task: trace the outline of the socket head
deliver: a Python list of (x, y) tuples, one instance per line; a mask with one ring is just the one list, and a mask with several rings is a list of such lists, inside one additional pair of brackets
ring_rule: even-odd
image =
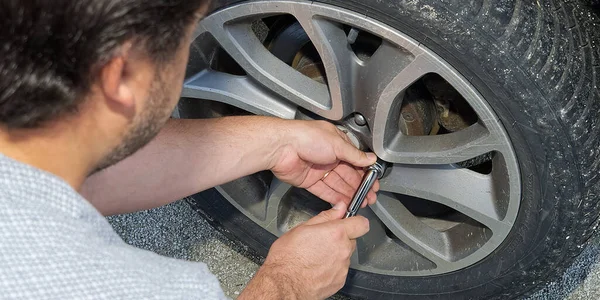
[(390, 164), (382, 160), (378, 159), (376, 163), (368, 167), (370, 168), (367, 169), (377, 172), (377, 176), (379, 180), (380, 179), (384, 176), (386, 170), (389, 165)]

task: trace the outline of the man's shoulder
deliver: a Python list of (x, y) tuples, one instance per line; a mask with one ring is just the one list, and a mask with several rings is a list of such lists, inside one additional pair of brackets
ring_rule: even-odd
[[(86, 297), (121, 298), (193, 298), (220, 299), (224, 298), (218, 282), (204, 264), (182, 261), (160, 256), (151, 252), (135, 248), (123, 242), (103, 216), (67, 184), (56, 177), (6, 158), (0, 155), (0, 242), (0, 289), (18, 298), (75, 298)], [(98, 294), (91, 295), (90, 290)]]
[[(202, 294), (207, 295), (205, 299), (222, 299), (223, 295), (218, 282), (204, 264), (182, 261), (160, 256), (154, 253), (133, 247), (124, 243), (108, 224), (70, 217), (62, 217), (51, 212), (37, 213), (22, 210), (10, 218), (0, 220), (0, 286), (0, 290), (18, 295), (16, 298), (82, 298), (86, 297), (115, 298), (177, 298), (173, 293), (186, 298), (195, 298)], [(90, 290), (98, 294), (90, 295)]]
[(52, 213), (60, 213), (63, 215), (77, 216), (85, 213), (95, 215), (98, 217), (103, 217), (66, 182), (60, 178), (54, 175), (17, 161), (0, 154), (0, 203), (3, 209), (11, 208), (20, 211), (27, 210), (32, 214), (45, 212)]
[[(64, 181), (55, 176), (0, 155), (0, 229), (0, 237), (4, 241), (12, 241), (12, 243), (1, 243), (6, 247), (32, 246), (39, 247), (49, 246), (66, 237), (71, 237), (73, 243), (79, 240), (83, 242), (90, 238), (103, 238), (108, 237), (111, 241), (116, 235), (104, 217)], [(66, 244), (63, 239), (62, 244)]]

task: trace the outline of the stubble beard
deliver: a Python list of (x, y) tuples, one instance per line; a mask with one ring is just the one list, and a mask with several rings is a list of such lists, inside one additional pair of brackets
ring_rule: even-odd
[(173, 109), (168, 98), (167, 85), (162, 79), (156, 78), (151, 85), (150, 96), (148, 100), (147, 106), (135, 123), (126, 133), (121, 144), (115, 148), (106, 156), (100, 162), (92, 174), (107, 168), (123, 160), (136, 152), (145, 146), (156, 137), (169, 118)]

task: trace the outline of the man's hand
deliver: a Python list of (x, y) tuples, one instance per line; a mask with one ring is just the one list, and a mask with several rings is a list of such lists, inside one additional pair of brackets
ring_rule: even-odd
[(356, 239), (369, 231), (369, 223), (367, 219), (361, 216), (342, 219), (346, 210), (346, 204), (340, 202), (331, 209), (323, 212), (288, 232), (274, 242), (263, 265), (238, 299), (324, 299), (334, 294), (344, 286), (350, 263), (350, 258), (356, 247)]
[[(281, 136), (282, 145), (276, 152), (271, 168), (272, 172), (281, 180), (298, 187), (304, 188), (320, 198), (333, 204), (340, 202), (349, 203), (361, 182), (364, 173), (362, 168), (374, 164), (377, 158), (373, 153), (365, 153), (359, 150), (349, 142), (347, 136), (332, 124), (324, 121), (286, 121), (281, 122), (283, 132)], [(368, 195), (363, 207), (374, 202), (380, 184), (376, 183)]]

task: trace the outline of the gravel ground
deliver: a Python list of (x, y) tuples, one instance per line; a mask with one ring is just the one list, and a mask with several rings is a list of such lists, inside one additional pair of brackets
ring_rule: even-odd
[[(229, 297), (236, 298), (258, 268), (255, 262), (261, 260), (256, 257), (251, 257), (245, 249), (231, 242), (203, 219), (183, 201), (160, 208), (132, 214), (110, 217), (109, 221), (125, 241), (137, 247), (153, 251), (159, 254), (181, 259), (205, 262), (211, 270), (219, 279), (224, 290)], [(600, 239), (595, 239), (577, 260), (565, 273), (560, 280), (551, 283), (528, 299), (546, 299), (550, 300), (567, 299), (573, 300), (586, 299), (600, 299)], [(337, 296), (332, 298), (339, 300), (348, 298)]]

